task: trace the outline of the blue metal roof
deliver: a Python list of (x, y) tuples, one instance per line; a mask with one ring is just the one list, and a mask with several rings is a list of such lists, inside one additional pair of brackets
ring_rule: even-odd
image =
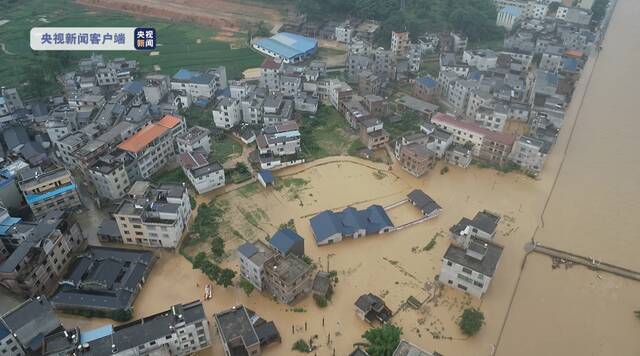
[(259, 174), (262, 178), (262, 179), (265, 183), (266, 184), (270, 184), (274, 182), (274, 178), (271, 172), (267, 170), (263, 170), (259, 172)]
[(85, 343), (93, 341), (109, 335), (113, 334), (113, 329), (112, 325), (105, 325), (105, 326), (95, 329), (80, 333), (80, 344)]
[(437, 85), (437, 81), (430, 77), (426, 76), (424, 77), (420, 77), (416, 78), (416, 81), (422, 85), (429, 88), (435, 89)]
[(0, 321), (0, 340), (4, 339), (7, 335), (11, 334), (10, 333), (9, 329), (6, 327), (2, 321)]
[(178, 71), (173, 77), (174, 79), (183, 80), (190, 80), (194, 77), (200, 74), (201, 73), (191, 71), (183, 68)]
[(343, 232), (337, 220), (336, 214), (328, 210), (315, 216), (310, 219), (310, 223), (313, 231), (316, 242), (321, 242), (332, 235)]
[(501, 13), (505, 13), (515, 17), (517, 17), (521, 16), (522, 12), (522, 11), (520, 8), (512, 6), (507, 6), (500, 10)]
[(37, 194), (27, 195), (25, 197), (28, 204), (30, 204), (45, 200), (51, 197), (68, 192), (69, 191), (77, 189), (75, 184), (71, 184), (66, 186), (65, 186), (43, 194), (35, 195)]
[(265, 48), (285, 58), (293, 58), (312, 51), (317, 48), (317, 40), (307, 37), (285, 32), (281, 32), (269, 38), (262, 39), (257, 42), (258, 46)]
[(282, 229), (277, 231), (270, 240), (269, 243), (280, 252), (285, 254), (289, 252), (292, 247), (297, 243), (305, 240), (295, 232), (289, 229)]
[(568, 71), (577, 71), (578, 65), (577, 59), (573, 58), (563, 57), (562, 60), (562, 66), (563, 70)]

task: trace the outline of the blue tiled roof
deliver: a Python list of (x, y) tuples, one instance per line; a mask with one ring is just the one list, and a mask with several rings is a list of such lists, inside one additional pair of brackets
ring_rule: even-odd
[(285, 254), (289, 252), (292, 247), (297, 243), (304, 240), (303, 238), (295, 232), (289, 229), (281, 229), (275, 233), (269, 242), (271, 245), (279, 251)]
[(383, 207), (379, 205), (373, 205), (361, 211), (351, 207), (346, 208), (341, 212), (335, 213), (327, 210), (313, 217), (310, 221), (316, 242), (320, 242), (333, 235), (339, 233), (344, 236), (352, 235), (358, 231), (365, 230), (366, 234), (372, 234), (377, 233), (386, 227), (393, 227), (394, 225), (386, 213)]
[(262, 178), (262, 179), (266, 184), (270, 184), (274, 182), (274, 178), (271, 172), (267, 170), (263, 170), (259, 172), (259, 173)]
[(512, 6), (507, 6), (500, 10), (501, 13), (506, 13), (510, 15), (515, 17), (519, 17), (522, 13), (522, 11), (520, 8)]
[(30, 204), (44, 200), (45, 200), (53, 196), (65, 193), (69, 191), (77, 189), (75, 184), (71, 184), (43, 194), (35, 195), (37, 194), (27, 195), (25, 197), (28, 204)]
[(282, 32), (275, 35), (270, 38), (261, 39), (257, 43), (258, 46), (265, 48), (285, 58), (293, 58), (311, 51), (317, 47), (317, 41), (314, 39), (286, 32)]
[(430, 77), (424, 76), (426, 77), (420, 77), (415, 80), (423, 86), (430, 88), (435, 89), (437, 85), (437, 81)]
[(10, 334), (10, 332), (8, 328), (4, 325), (4, 323), (0, 321), (0, 340), (4, 339), (6, 336)]

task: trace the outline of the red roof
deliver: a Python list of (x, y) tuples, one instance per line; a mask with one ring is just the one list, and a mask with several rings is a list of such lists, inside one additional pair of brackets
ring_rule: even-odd
[(205, 155), (200, 152), (196, 152), (190, 153), (191, 152), (186, 152), (179, 155), (181, 165), (187, 169), (199, 168), (200, 167), (208, 164), (208, 161)]
[(280, 68), (280, 64), (276, 62), (275, 61), (274, 59), (269, 57), (264, 60), (261, 65), (261, 68), (265, 69), (269, 69), (276, 70)]
[(145, 127), (128, 139), (123, 142), (119, 145), (117, 147), (123, 150), (128, 151), (133, 153), (137, 153), (141, 151), (147, 147), (152, 141), (161, 136), (169, 129), (167, 127), (156, 124), (152, 124)]
[(475, 123), (459, 120), (453, 116), (438, 112), (434, 115), (431, 120), (434, 124), (440, 123), (447, 124), (476, 133), (476, 134), (481, 135), (489, 140), (502, 143), (506, 145), (512, 145), (515, 140), (515, 136), (499, 132), (495, 132), (487, 129)]
[(166, 115), (157, 123), (162, 126), (170, 129), (173, 128), (181, 123), (183, 121), (179, 118), (171, 115)]
[(581, 58), (584, 56), (584, 52), (579, 50), (566, 50), (564, 54), (565, 56), (577, 58)]

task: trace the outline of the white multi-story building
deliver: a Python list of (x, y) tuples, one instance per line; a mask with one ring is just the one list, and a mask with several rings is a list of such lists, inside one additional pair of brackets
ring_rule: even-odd
[(179, 153), (189, 152), (193, 152), (199, 150), (206, 152), (208, 154), (211, 150), (211, 143), (210, 130), (200, 126), (193, 126), (185, 132), (177, 137), (176, 141), (178, 148)]
[(262, 133), (256, 137), (257, 146), (260, 157), (261, 169), (272, 169), (303, 162), (297, 156), (301, 149), (301, 138), (297, 123), (293, 121), (288, 121), (283, 123), (265, 127)]
[(484, 127), (492, 131), (496, 131), (501, 132), (503, 131), (508, 118), (508, 110), (506, 106), (502, 104), (497, 104), (492, 107), (488, 107), (484, 106), (479, 108), (476, 113), (475, 117), (475, 121)]
[(539, 19), (543, 19), (546, 15), (548, 11), (548, 5), (544, 3), (533, 1), (529, 1), (525, 10), (525, 17), (530, 18)]
[(119, 205), (117, 212), (113, 214), (121, 234), (123, 243), (142, 246), (154, 247), (177, 248), (191, 214), (191, 207), (187, 187), (183, 184), (162, 184), (156, 188), (146, 181), (136, 181), (129, 190), (128, 195)]
[[(129, 155), (125, 153), (105, 155), (99, 158), (97, 162), (90, 167), (87, 172), (93, 183), (97, 193), (102, 198), (112, 200), (116, 200), (124, 197), (131, 183), (129, 175), (128, 169), (132, 169), (133, 158)], [(135, 178), (134, 172), (131, 178)]]
[(549, 145), (547, 142), (528, 136), (520, 136), (515, 142), (510, 157), (511, 161), (521, 167), (525, 172), (536, 175), (540, 173), (544, 165), (545, 160), (549, 150)]
[(275, 256), (276, 253), (268, 246), (259, 240), (253, 243), (246, 243), (240, 246), (237, 250), (237, 254), (240, 260), (240, 272), (241, 276), (248, 280), (254, 287), (260, 291), (267, 288), (265, 281), (265, 277), (264, 266), (265, 262)]
[(194, 99), (201, 98), (209, 99), (213, 97), (217, 90), (227, 88), (226, 68), (222, 67), (210, 70), (206, 73), (202, 73), (185, 69), (180, 69), (171, 79), (171, 90), (185, 91), (188, 95)]
[(216, 128), (229, 129), (239, 124), (242, 120), (242, 113), (241, 109), (240, 100), (226, 97), (223, 97), (212, 111), (214, 124)]
[(180, 163), (185, 174), (200, 195), (202, 194), (221, 187), (225, 186), (225, 175), (223, 167), (218, 162), (209, 162), (203, 151), (198, 151), (194, 152), (187, 152), (180, 154)]
[(451, 244), (445, 253), (442, 262), (442, 266), (438, 278), (440, 282), (451, 287), (461, 290), (480, 299), (486, 293), (494, 276), (499, 261), (503, 250), (503, 247), (487, 240), (471, 237), (466, 245), (459, 246), (455, 244)]
[(495, 52), (487, 49), (483, 50), (465, 50), (463, 53), (462, 61), (468, 65), (477, 67), (481, 71), (486, 71), (490, 69), (495, 68), (497, 64), (497, 56)]
[(335, 27), (335, 34), (336, 40), (337, 42), (346, 43), (346, 44), (350, 43), (354, 30), (348, 21), (347, 21)]

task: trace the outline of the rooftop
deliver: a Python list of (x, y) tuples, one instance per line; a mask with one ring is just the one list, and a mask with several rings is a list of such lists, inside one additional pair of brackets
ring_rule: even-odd
[(486, 276), (492, 277), (496, 269), (503, 250), (503, 247), (489, 241), (479, 239), (472, 237), (470, 248), (473, 249), (472, 245), (482, 247), (483, 250), (481, 255), (484, 256), (480, 259), (476, 258), (469, 254), (467, 249), (451, 244), (445, 253), (444, 258), (448, 260), (473, 270)]
[(255, 345), (259, 343), (259, 339), (250, 320), (247, 310), (243, 305), (240, 305), (214, 315), (221, 338), (227, 343), (229, 349), (235, 349), (238, 347), (245, 347)]
[(308, 37), (286, 32), (281, 32), (269, 38), (265, 38), (256, 42), (258, 46), (266, 48), (284, 58), (293, 58), (304, 54), (317, 48), (317, 40)]
[(296, 244), (300, 243), (304, 243), (304, 239), (299, 235), (295, 232), (289, 229), (281, 229), (276, 232), (269, 241), (270, 245), (283, 254), (287, 254)]

